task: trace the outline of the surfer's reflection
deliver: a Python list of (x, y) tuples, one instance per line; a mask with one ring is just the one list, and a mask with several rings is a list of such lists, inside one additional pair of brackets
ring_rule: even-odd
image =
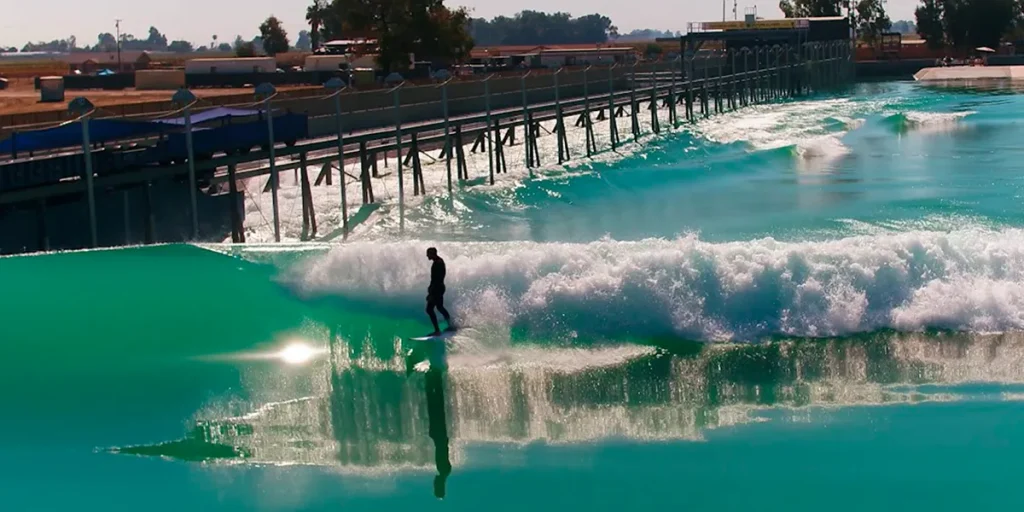
[(427, 372), (425, 383), (429, 422), (429, 435), (435, 444), (435, 462), (438, 473), (434, 479), (434, 493), (437, 498), (444, 498), (446, 491), (446, 481), (451, 472), (452, 468), (449, 458), (449, 450), (445, 408), (444, 381), (444, 372), (442, 368), (432, 368)]
[(449, 457), (449, 444), (446, 419), (445, 384), (445, 375), (447, 366), (445, 345), (443, 341), (429, 341), (422, 343), (412, 350), (406, 359), (407, 371), (410, 375), (419, 363), (427, 361), (430, 365), (425, 377), (425, 389), (429, 426), (429, 437), (433, 440), (435, 448), (435, 463), (438, 474), (434, 478), (433, 486), (435, 497), (444, 498), (446, 494), (446, 480), (451, 473), (452, 467)]

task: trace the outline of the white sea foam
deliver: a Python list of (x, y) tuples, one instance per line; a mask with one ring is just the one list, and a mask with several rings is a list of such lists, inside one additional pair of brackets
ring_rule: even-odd
[[(1024, 329), (1024, 231), (1016, 229), (992, 230), (979, 227), (949, 232), (921, 231), (868, 235), (827, 242), (784, 243), (772, 239), (714, 244), (689, 235), (675, 240), (656, 239), (633, 242), (601, 241), (584, 244), (518, 242), (437, 244), (448, 263), (449, 298), (457, 317), (466, 324), (524, 328), (539, 336), (614, 336), (669, 334), (708, 340), (755, 339), (770, 335), (831, 336), (889, 328), (916, 330), (933, 327), (985, 332)], [(339, 295), (362, 301), (412, 309), (421, 303), (429, 266), (422, 255), (427, 242), (410, 241), (393, 243), (352, 243), (309, 259), (283, 272), (282, 281), (303, 295)]]

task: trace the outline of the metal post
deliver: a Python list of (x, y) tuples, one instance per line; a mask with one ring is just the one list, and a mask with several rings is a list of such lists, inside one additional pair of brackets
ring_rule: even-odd
[(89, 126), (89, 117), (88, 115), (82, 119), (83, 135), (83, 147), (85, 162), (85, 167), (90, 228), (91, 238), (91, 247), (98, 247), (98, 239), (96, 207), (94, 183)]
[(91, 241), (91, 247), (98, 247), (98, 241), (96, 207), (93, 172), (89, 126), (89, 119), (94, 109), (93, 105), (85, 97), (79, 97), (69, 102), (69, 111), (81, 116), (82, 132), (82, 144), (85, 168), (85, 177), (87, 189), (87, 196)]
[(673, 65), (669, 67), (671, 75), (671, 80), (669, 96), (670, 108), (669, 112), (670, 116), (670, 122), (673, 129), (678, 128), (678, 121), (676, 109), (676, 98), (675, 94), (676, 90), (676, 73), (675, 66)]
[(402, 137), (401, 126), (400, 103), (400, 89), (402, 85), (401, 83), (392, 90), (393, 94), (395, 123), (396, 155), (398, 179), (399, 197), (400, 231), (404, 231), (405, 219), (403, 162), (402, 155)]
[(618, 136), (615, 117), (614, 84), (614, 70), (617, 64), (612, 64), (609, 68), (609, 78), (608, 112), (610, 127), (610, 138), (611, 146), (613, 151), (617, 149)]
[(280, 228), (279, 207), (278, 191), (279, 187), (279, 176), (276, 167), (276, 157), (275, 140), (273, 126), (273, 119), (271, 109), (271, 101), (269, 96), (264, 102), (266, 116), (268, 129), (269, 143), (269, 166), (271, 175), (272, 197), (272, 206), (275, 238), (275, 242), (281, 242)]
[(489, 181), (492, 186), (495, 182), (494, 173), (493, 139), (490, 97), (490, 87), (489, 85), (491, 77), (489, 75), (484, 81), (485, 108), (486, 112), (486, 127), (484, 131), (486, 140), (489, 163)]
[(559, 74), (560, 74), (563, 68), (559, 68), (554, 74), (555, 103), (556, 113), (556, 135), (558, 142), (558, 158), (559, 164), (564, 163), (564, 145), (562, 136), (562, 132), (564, 128), (562, 117), (562, 112), (560, 98)]
[(529, 173), (529, 177), (533, 179), (533, 168), (530, 153), (531, 144), (528, 109), (528, 101), (526, 89), (526, 79), (530, 72), (529, 70), (521, 76), (521, 86), (523, 121), (523, 131), (525, 159), (524, 161)]
[(193, 142), (191, 116), (190, 108), (191, 102), (184, 106), (185, 135), (188, 164), (192, 229), (192, 236), (194, 240), (198, 240), (199, 236), (197, 196), (197, 188), (195, 164), (195, 156)]
[(338, 154), (339, 178), (340, 184), (342, 221), (343, 237), (347, 237), (349, 230), (349, 219), (347, 209), (347, 186), (345, 170), (343, 127), (341, 113), (341, 91), (339, 90), (335, 95), (334, 101), (335, 106)]
[(450, 133), (450, 121), (448, 99), (447, 88), (450, 78), (442, 83), (442, 102), (444, 121), (444, 134), (445, 132), (444, 146), (446, 149), (445, 156), (446, 162), (447, 182), (449, 197), (453, 195), (453, 184), (451, 170), (452, 172), (451, 164), (453, 148)]
[(584, 110), (584, 123), (586, 154), (588, 158), (592, 156), (591, 140), (592, 136), (592, 131), (590, 115), (590, 104), (588, 82), (588, 72), (590, 68), (589, 65), (584, 68), (583, 73)]
[(256, 87), (255, 92), (257, 96), (263, 98), (264, 111), (266, 115), (269, 143), (269, 167), (271, 179), (273, 219), (274, 225), (275, 241), (280, 243), (280, 223), (278, 198), (279, 178), (276, 166), (276, 159), (275, 138), (273, 128), (273, 117), (271, 107), (271, 102), (273, 97), (276, 93), (275, 87), (269, 83), (262, 83)]

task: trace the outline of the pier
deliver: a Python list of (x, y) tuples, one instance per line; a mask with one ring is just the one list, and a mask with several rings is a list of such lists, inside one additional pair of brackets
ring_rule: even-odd
[[(0, 253), (10, 253), (165, 242), (247, 240), (246, 200), (254, 204), (267, 227), (272, 225), (272, 241), (343, 239), (383, 203), (398, 208), (399, 230), (404, 230), (407, 204), (428, 194), (451, 195), (465, 186), (493, 185), (515, 168), (526, 178), (557, 166), (611, 152), (651, 136), (681, 130), (703, 119), (754, 105), (796, 99), (847, 85), (854, 79), (850, 41), (838, 40), (799, 43), (771, 41), (749, 46), (721, 45), (717, 48), (684, 39), (680, 57), (669, 61), (528, 71), (469, 81), (437, 74), (435, 83), (424, 85), (397, 83), (385, 90), (359, 91), (332, 80), (318, 98), (280, 99), (271, 85), (257, 86), (251, 107), (259, 112), (266, 138), (258, 149), (196, 155), (189, 119), (203, 109), (186, 95), (176, 96), (186, 123), (187, 157), (119, 172), (105, 172), (96, 155), (118, 152), (113, 143), (100, 150), (89, 139), (88, 121), (99, 112), (83, 101), (72, 101), (83, 139), (74, 147), (46, 154), (6, 156), (0, 167)], [(307, 127), (302, 140), (286, 140), (274, 129), (282, 115), (305, 114)], [(23, 179), (51, 171), (56, 159), (76, 160), (74, 170), (56, 181)], [(313, 203), (330, 195), (334, 208), (329, 220)], [(302, 216), (301, 230), (282, 227), (283, 220)], [(285, 211), (282, 204), (295, 205), (302, 211)], [(700, 41), (713, 41), (714, 35), (703, 35)], [(146, 138), (131, 141), (142, 147)]]

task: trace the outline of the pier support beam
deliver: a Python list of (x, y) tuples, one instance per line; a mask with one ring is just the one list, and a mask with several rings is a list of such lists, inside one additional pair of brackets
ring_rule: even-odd
[(233, 164), (228, 165), (229, 187), (229, 194), (231, 199), (229, 202), (231, 224), (232, 226), (232, 239), (233, 243), (244, 243), (245, 239), (244, 228), (242, 224), (241, 214), (242, 206), (244, 199), (238, 192), (236, 173), (236, 166)]

